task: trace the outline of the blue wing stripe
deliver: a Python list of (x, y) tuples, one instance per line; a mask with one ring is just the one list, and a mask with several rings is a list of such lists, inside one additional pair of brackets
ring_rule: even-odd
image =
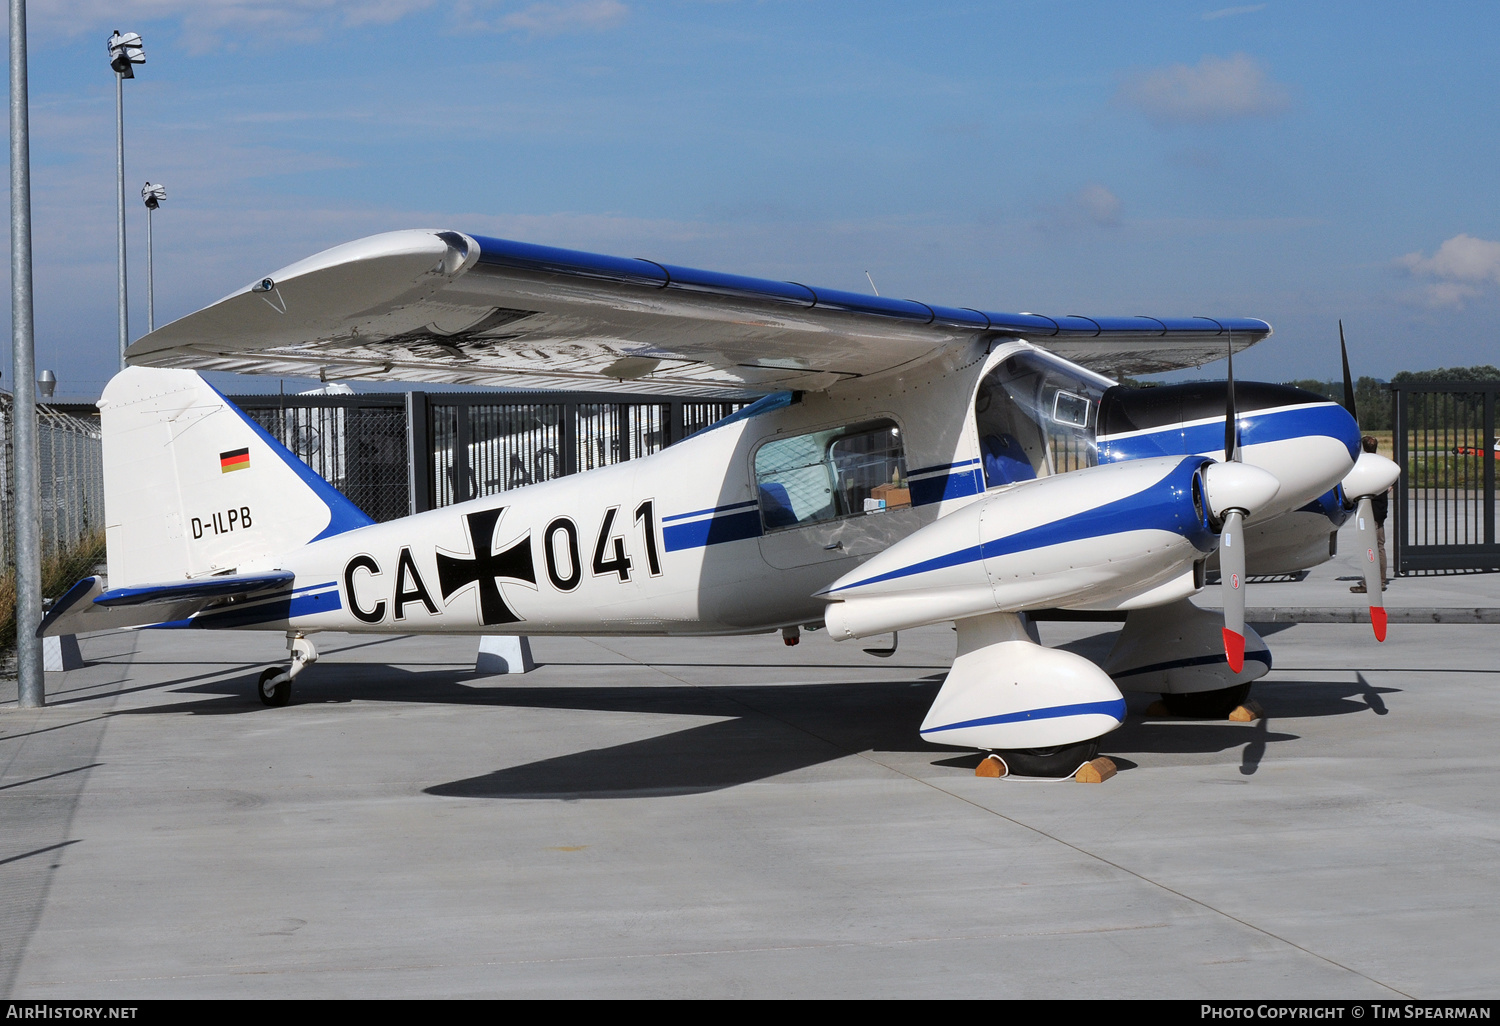
[(939, 324), (1040, 338), (1124, 335), (1145, 338), (1174, 334), (1217, 335), (1237, 334), (1252, 342), (1271, 333), (1269, 324), (1259, 319), (1157, 318), (1144, 316), (1093, 318), (1072, 315), (1055, 318), (1029, 313), (998, 313), (933, 305), (917, 302), (663, 264), (640, 258), (624, 258), (474, 235), (481, 249), (477, 263), (534, 273), (598, 279), (655, 288), (688, 291), (727, 298), (749, 299), (900, 319), (925, 324)]

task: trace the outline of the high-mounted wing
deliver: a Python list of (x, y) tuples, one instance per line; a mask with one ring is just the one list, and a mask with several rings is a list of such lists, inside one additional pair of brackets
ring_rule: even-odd
[(375, 379), (518, 387), (740, 395), (787, 389), (818, 390), (923, 362), (945, 348), (981, 336), (1024, 338), (1076, 362), (1107, 373), (1143, 373), (1203, 364), (1267, 337), (1271, 326), (1258, 319), (1049, 317), (945, 307), (437, 230), (408, 230), (374, 236), (325, 251), (289, 267), (137, 340), (126, 353), (133, 364), (337, 379)]

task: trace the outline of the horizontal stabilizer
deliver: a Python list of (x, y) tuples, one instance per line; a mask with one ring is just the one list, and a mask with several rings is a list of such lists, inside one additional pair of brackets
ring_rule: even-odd
[(271, 571), (262, 573), (217, 576), (185, 581), (143, 585), (105, 590), (103, 577), (89, 577), (78, 582), (53, 604), (36, 631), (38, 637), (80, 634), (186, 620), (214, 602), (241, 597), (264, 594), (290, 585), (294, 575), (291, 571)]
[(170, 603), (135, 606), (109, 607), (96, 604), (94, 600), (104, 593), (104, 580), (100, 577), (89, 577), (78, 582), (53, 604), (37, 629), (37, 637), (85, 634), (107, 630), (144, 626), (152, 623), (182, 619), (194, 615), (212, 600), (207, 598), (189, 598)]
[(178, 582), (132, 586), (105, 591), (93, 600), (95, 604), (110, 607), (171, 603), (201, 599), (206, 600), (246, 596), (288, 584), (294, 579), (293, 572), (279, 570), (259, 573), (223, 575)]

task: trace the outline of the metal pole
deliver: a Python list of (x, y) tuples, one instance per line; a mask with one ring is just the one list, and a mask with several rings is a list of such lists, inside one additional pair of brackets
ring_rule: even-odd
[(26, 29), (25, 0), (9, 0), (10, 54), (10, 157), (12, 328), (14, 388), (14, 431), (16, 611), (19, 706), (33, 709), (45, 704), (42, 643), (34, 634), (42, 618), (38, 500), (37, 429), (35, 394), (33, 298)]
[(128, 332), (128, 313), (126, 247), (126, 232), (123, 118), (123, 73), (117, 70), (117, 174), (118, 196), (117, 245), (118, 279), (118, 330), (121, 370), (127, 366), (125, 352), (129, 343)]
[(148, 333), (154, 330), (154, 251), (152, 235), (153, 209), (148, 206)]

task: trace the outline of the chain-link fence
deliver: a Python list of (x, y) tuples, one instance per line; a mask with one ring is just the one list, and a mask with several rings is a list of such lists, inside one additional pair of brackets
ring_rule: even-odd
[[(39, 405), (37, 430), (39, 467), (42, 552), (44, 557), (69, 548), (104, 529), (102, 454), (98, 417), (77, 416), (46, 405)], [(0, 498), (0, 515), (4, 529), (0, 539), (0, 566), (13, 567), (16, 506), (13, 396), (0, 392), (0, 419), (3, 423), (3, 494)]]

